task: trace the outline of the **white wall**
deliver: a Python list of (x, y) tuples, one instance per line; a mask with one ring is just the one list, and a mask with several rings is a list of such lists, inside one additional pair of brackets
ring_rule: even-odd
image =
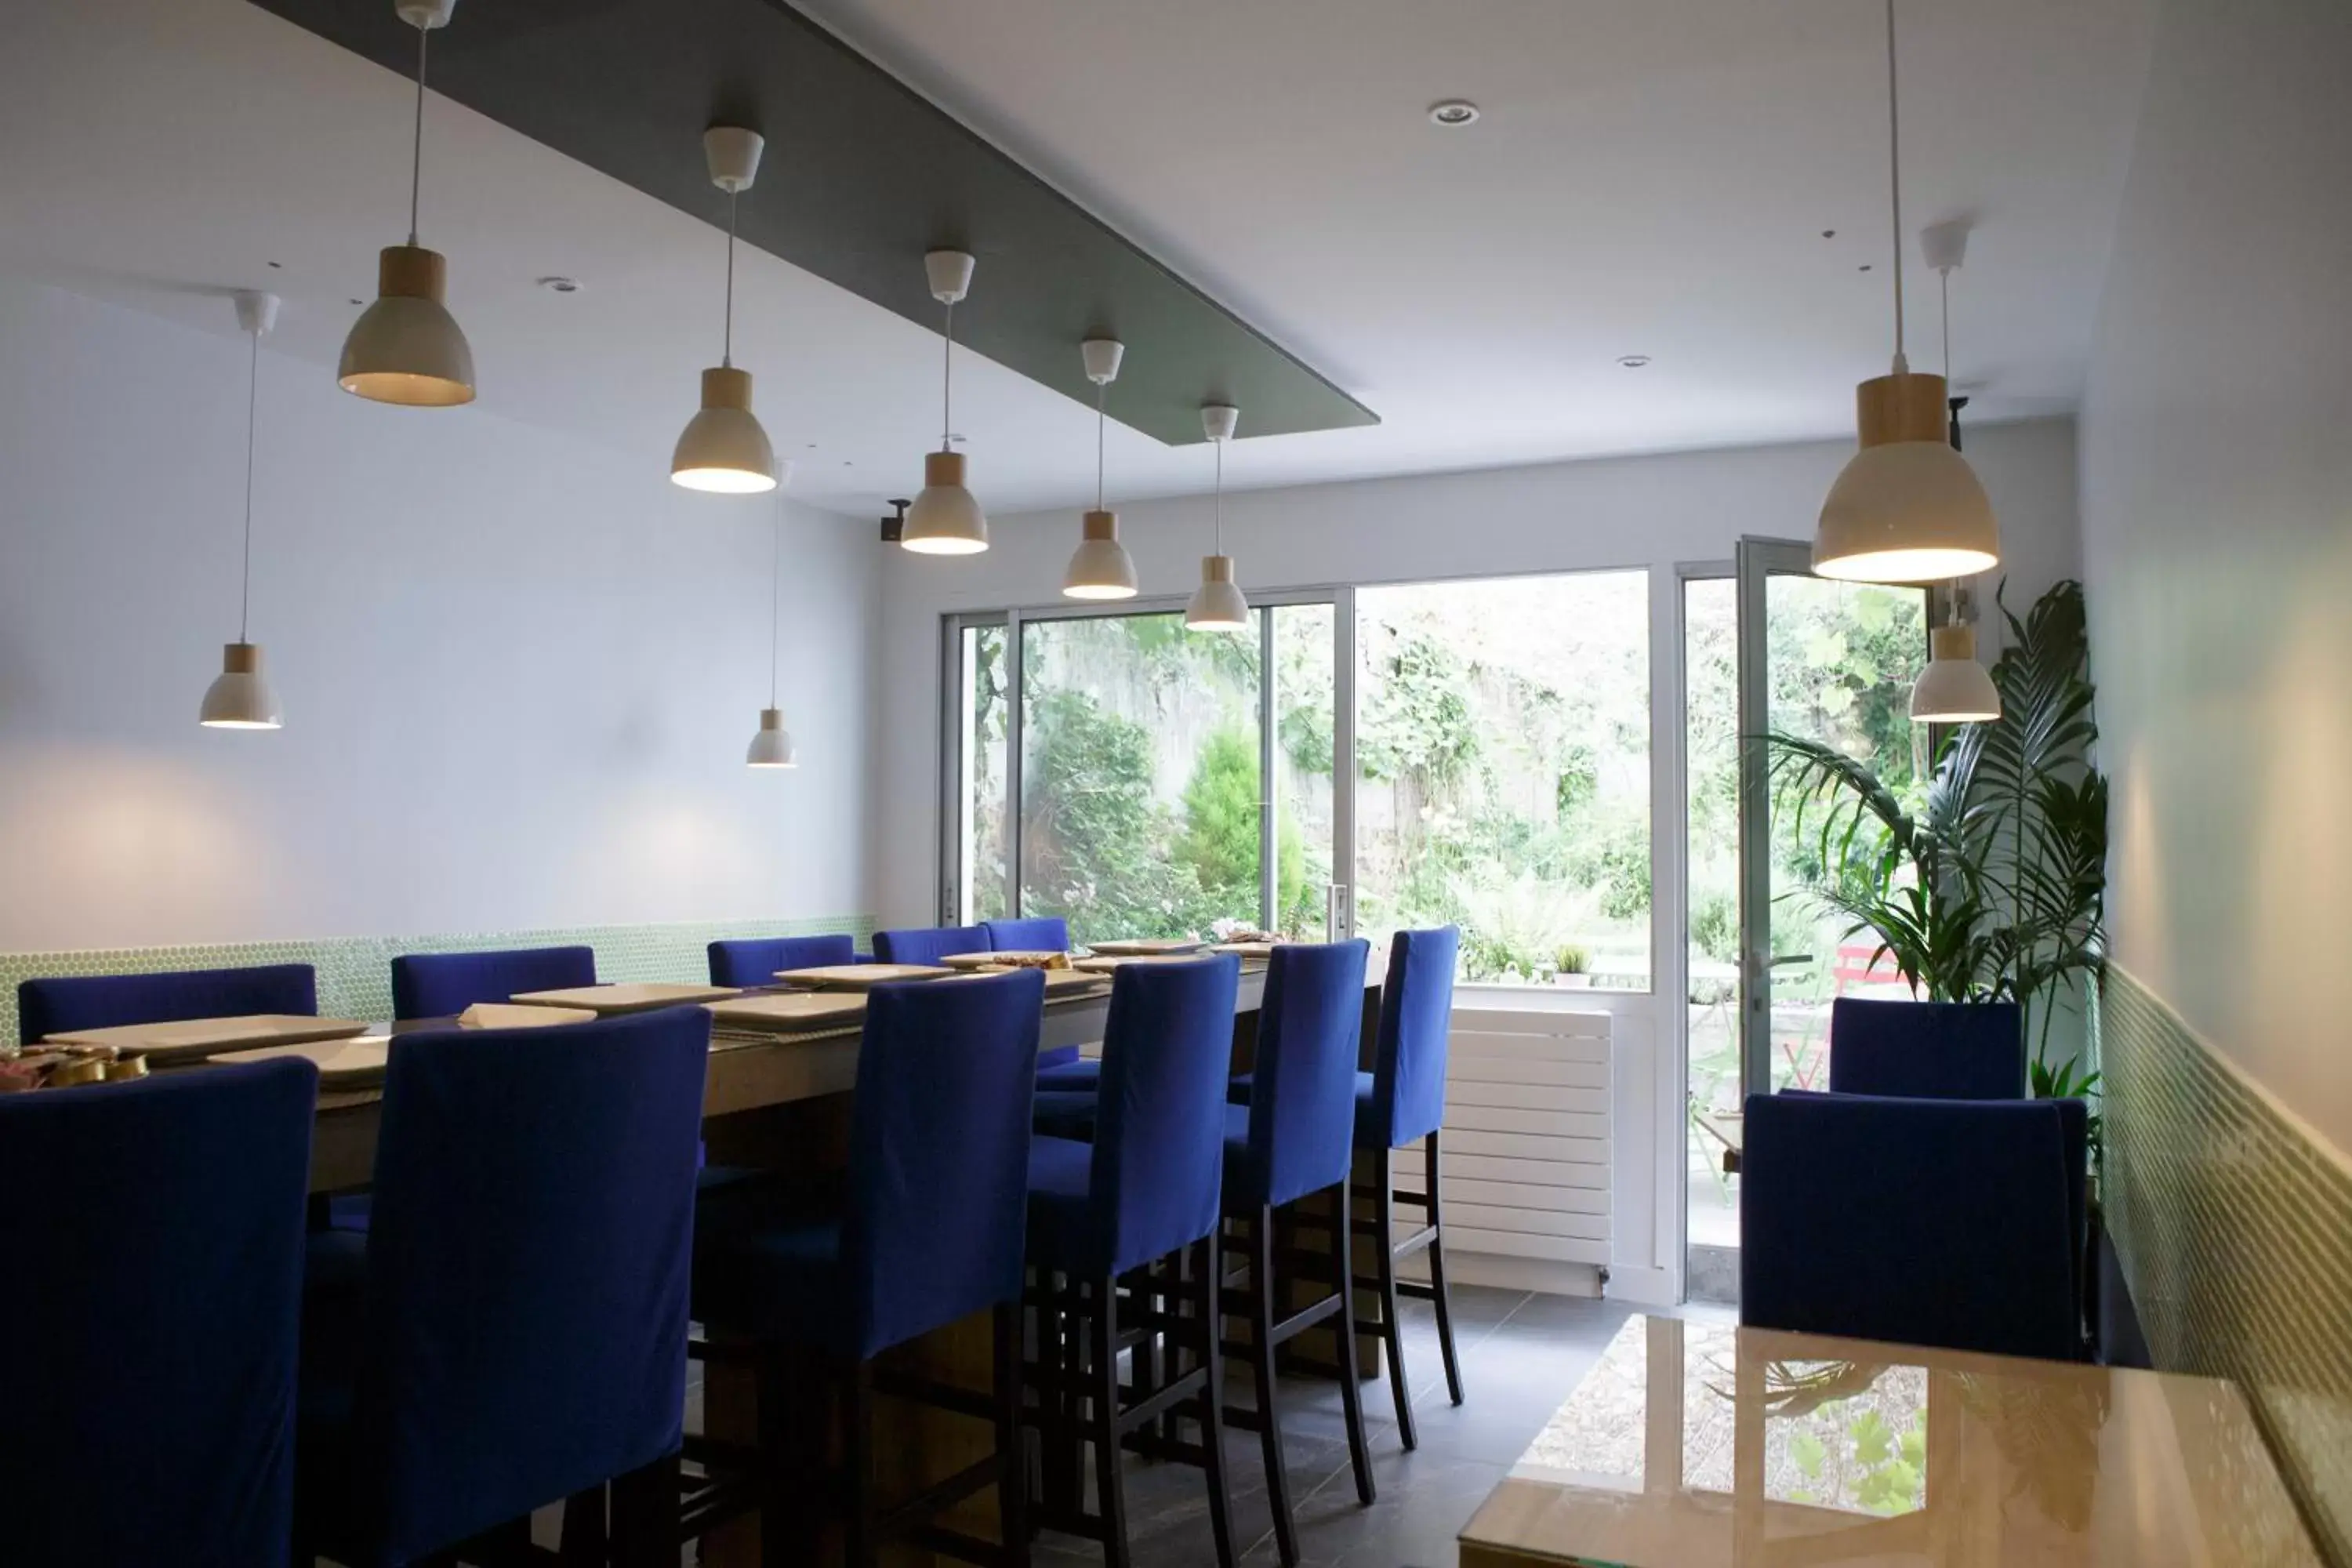
[(690, 496), (667, 483), (666, 452), (614, 452), (481, 412), (386, 409), (341, 393), (328, 366), (262, 353), (252, 623), (286, 708), (287, 728), (270, 734), (201, 730), (196, 706), (236, 627), (247, 347), (30, 283), (0, 280), (0, 951), (865, 913), (870, 651), (878, 613), (878, 552), (867, 529), (800, 508), (789, 516), (783, 700), (803, 763), (793, 773), (752, 773), (740, 760), (766, 696), (772, 501)]
[(2352, 1150), (2352, 1031), (2344, 1010), (2346, 889), (2352, 887), (2352, 12), (2337, 0), (2176, 0), (2163, 8), (2093, 363), (2082, 434), (2084, 548), (2105, 760), (2114, 780), (2112, 914), (2116, 960), (2176, 1007), (2194, 1028), (2342, 1150)]
[[(1838, 442), (1694, 453), (1227, 494), (1225, 540), (1244, 587), (1267, 589), (1630, 566), (1652, 567), (1653, 820), (1663, 826), (1679, 820), (1680, 748), (1675, 564), (1729, 559), (1741, 535), (1810, 540), (1822, 499), (1853, 446)], [(1078, 528), (1075, 512), (992, 519), (992, 549), (979, 557), (920, 557), (895, 552), (883, 577), (883, 681), (893, 696), (893, 719), (881, 738), (877, 910), (887, 922), (929, 923), (937, 900), (940, 616), (950, 612), (1053, 603)], [(1573, 1005), (1604, 1007), (1614, 1016), (1612, 1292), (1635, 1300), (1671, 1300), (1680, 1268), (1680, 1030), (1672, 999), (1685, 994), (1681, 946), (1681, 845), (1664, 830), (1654, 840), (1654, 996), (1581, 995)], [(2021, 609), (2053, 582), (2079, 574), (2074, 425), (2055, 419), (1974, 429), (1967, 447), (2001, 517), (2011, 604)], [(1148, 595), (1189, 594), (1211, 533), (1208, 499), (1195, 497), (1125, 508), (1121, 524)], [(1247, 442), (1229, 453), (1228, 471), (1247, 474)], [(985, 458), (974, 458), (984, 497)]]

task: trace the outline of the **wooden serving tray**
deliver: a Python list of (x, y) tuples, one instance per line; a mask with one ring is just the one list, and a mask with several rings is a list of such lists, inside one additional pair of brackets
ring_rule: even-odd
[(1092, 942), (1087, 944), (1092, 953), (1098, 956), (1123, 957), (1171, 956), (1199, 952), (1205, 944), (1196, 939), (1138, 939)]
[(220, 1054), (212, 1059), (218, 1063), (230, 1064), (261, 1061), (285, 1057), (301, 1057), (318, 1065), (323, 1089), (348, 1089), (379, 1086), (385, 1077), (391, 1037), (383, 1035), (363, 1035), (356, 1037), (287, 1044)]
[(1197, 949), (1187, 952), (1100, 955), (1074, 960), (1073, 969), (1098, 975), (1108, 974), (1125, 965), (1138, 963), (1160, 963), (1189, 961), (1200, 955)]
[(623, 983), (519, 994), (509, 1000), (519, 1005), (586, 1009), (601, 1016), (632, 1013), (683, 1005), (705, 1003), (740, 994), (736, 988), (703, 984)]
[(1066, 952), (1039, 950), (971, 952), (942, 956), (940, 963), (960, 970), (1032, 967), (1053, 971), (1068, 967), (1069, 956)]
[(593, 1021), (599, 1015), (587, 1008), (540, 1005), (478, 1003), (469, 1005), (457, 1019), (457, 1026), (466, 1029), (495, 1029), (559, 1026)]
[(171, 1022), (161, 1022), (67, 1032), (50, 1037), (49, 1044), (110, 1046), (144, 1055), (155, 1063), (200, 1058), (237, 1048), (341, 1039), (363, 1034), (369, 1026), (362, 1021), (307, 1016), (255, 1015)]
[(876, 963), (821, 966), (777, 972), (775, 977), (780, 983), (822, 990), (866, 991), (881, 984), (909, 981), (930, 980), (954, 974), (954, 969), (933, 965)]
[(717, 1024), (749, 1031), (803, 1032), (831, 1026), (842, 1026), (863, 1019), (868, 1000), (863, 993), (840, 991), (758, 994), (704, 1004)]

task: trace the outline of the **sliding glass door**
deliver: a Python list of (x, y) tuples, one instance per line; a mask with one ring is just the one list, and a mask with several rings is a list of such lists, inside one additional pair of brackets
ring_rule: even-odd
[(1333, 889), (1339, 795), (1333, 787), (1346, 727), (1340, 722), (1337, 610), (1330, 595), (1259, 602), (1248, 634), (1188, 632), (1179, 605), (1155, 605), (1116, 612), (1018, 611), (950, 623), (946, 664), (949, 759), (942, 850), (942, 918), (959, 923), (1008, 910), (1067, 918), (1076, 941), (1256, 929), (1321, 938), (1345, 909)]

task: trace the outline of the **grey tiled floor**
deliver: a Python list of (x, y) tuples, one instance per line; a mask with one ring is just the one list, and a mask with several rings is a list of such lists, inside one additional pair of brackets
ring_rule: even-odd
[[(1458, 1409), (1448, 1403), (1433, 1321), (1428, 1304), (1406, 1302), (1406, 1361), (1420, 1444), (1413, 1453), (1402, 1450), (1386, 1377), (1362, 1385), (1378, 1499), (1369, 1510), (1357, 1504), (1336, 1384), (1307, 1378), (1285, 1379), (1279, 1394), (1302, 1561), (1315, 1568), (1454, 1568), (1455, 1534), (1597, 1357), (1631, 1310), (1619, 1303), (1459, 1286), (1454, 1292), (1454, 1325), (1466, 1400)], [(1191, 1568), (1213, 1562), (1203, 1479), (1196, 1468), (1129, 1458), (1125, 1474), (1136, 1568)], [(1229, 1431), (1228, 1450), (1237, 1550), (1250, 1568), (1278, 1563), (1257, 1436)], [(1047, 1533), (1034, 1554), (1040, 1568), (1102, 1562), (1092, 1542)], [(1247, 1404), (1245, 1384), (1235, 1387), (1234, 1403)]]
[[(1452, 1302), (1466, 1403), (1456, 1408), (1448, 1402), (1432, 1309), (1426, 1302), (1405, 1301), (1406, 1361), (1419, 1438), (1416, 1451), (1402, 1450), (1386, 1374), (1361, 1387), (1378, 1498), (1370, 1509), (1357, 1503), (1336, 1383), (1305, 1376), (1281, 1380), (1282, 1423), (1303, 1564), (1309, 1568), (1454, 1568), (1456, 1533), (1597, 1359), (1633, 1309), (1617, 1302), (1456, 1286)], [(1124, 1472), (1135, 1568), (1196, 1568), (1214, 1562), (1203, 1478), (1196, 1468), (1128, 1457)], [(1228, 1430), (1227, 1447), (1237, 1552), (1245, 1568), (1271, 1568), (1278, 1563), (1259, 1441), (1255, 1434)], [(1048, 1532), (1038, 1541), (1034, 1560), (1040, 1568), (1101, 1563), (1101, 1550), (1090, 1541)], [(1250, 1403), (1245, 1374), (1228, 1387), (1231, 1404)], [(552, 1543), (551, 1516), (543, 1537)]]

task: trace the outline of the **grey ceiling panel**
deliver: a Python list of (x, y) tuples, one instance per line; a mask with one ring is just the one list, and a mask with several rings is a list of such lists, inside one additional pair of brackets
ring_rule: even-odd
[[(1076, 343), (1101, 332), (1130, 345), (1117, 399), (1123, 422), (1170, 444), (1201, 441), (1199, 405), (1223, 400), (1241, 406), (1249, 436), (1374, 425), (1378, 416), (810, 19), (774, 0), (469, 0), (432, 40), (430, 87), (485, 115), (684, 211), (709, 219), (719, 207), (703, 163), (698, 133), (709, 123), (747, 124), (769, 140), (759, 182), (739, 214), (743, 241), (934, 330), (941, 309), (926, 292), (921, 255), (932, 247), (965, 248), (981, 259), (971, 299), (956, 310), (959, 342), (1091, 405)], [(385, 0), (254, 0), (255, 4), (405, 76), (413, 69), (417, 39)]]

